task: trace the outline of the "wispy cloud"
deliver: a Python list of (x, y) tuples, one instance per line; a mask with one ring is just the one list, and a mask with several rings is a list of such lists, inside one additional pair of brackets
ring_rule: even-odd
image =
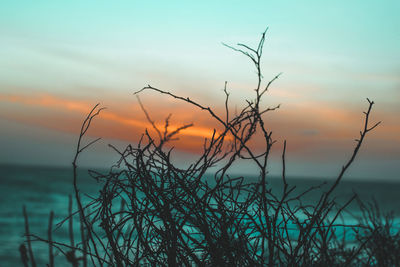
[[(295, 151), (317, 148), (322, 145), (330, 146), (334, 140), (336, 145), (345, 144), (357, 137), (357, 133), (361, 129), (363, 117), (362, 110), (358, 108), (345, 109), (332, 103), (319, 104), (310, 102), (303, 102), (282, 109), (267, 115), (266, 119), (276, 135), (290, 141), (290, 150)], [(33, 95), (9, 94), (0, 94), (0, 102), (8, 103), (9, 109), (3, 111), (1, 116), (6, 118), (57, 130), (74, 133), (80, 124), (83, 117), (92, 108), (93, 103), (83, 100), (77, 100), (49, 94)], [(186, 106), (166, 104), (147, 100), (146, 105), (150, 114), (157, 118), (164, 118), (156, 121), (156, 125), (159, 129), (164, 130), (164, 121), (166, 112), (174, 114), (169, 126), (171, 132), (183, 124), (182, 120), (186, 123), (194, 123), (194, 126), (180, 132), (181, 142), (175, 144), (178, 148), (195, 152), (200, 148), (204, 138), (210, 138), (216, 125), (203, 114)], [(96, 123), (92, 135), (101, 136), (120, 140), (137, 141), (145, 128), (152, 128), (139, 108), (134, 109), (130, 106), (122, 105), (116, 109), (112, 107), (103, 111), (100, 118)], [(400, 138), (392, 133), (400, 131), (400, 125), (386, 113), (379, 112), (373, 117), (386, 118), (387, 122), (374, 133), (374, 138), (379, 138), (384, 142), (394, 142), (400, 145)], [(21, 108), (27, 112), (19, 116), (12, 110), (17, 110)], [(261, 146), (260, 140), (254, 142), (254, 146)], [(36, 112), (38, 108), (44, 109), (46, 112)]]
[[(81, 113), (83, 115), (89, 112), (93, 105), (87, 102), (68, 99), (46, 94), (26, 96), (20, 95), (0, 94), (0, 101), (5, 102), (24, 105), (28, 111), (30, 106), (31, 108), (38, 107), (42, 107), (46, 108), (50, 111), (55, 110), (64, 112), (73, 111)], [(101, 119), (109, 121), (125, 126), (132, 127), (140, 131), (150, 126), (146, 120), (134, 119), (127, 116), (120, 115), (106, 108), (101, 115)], [(193, 126), (182, 131), (180, 135), (195, 137), (208, 138), (212, 136), (212, 130), (208, 128)], [(54, 128), (54, 121), (48, 121), (47, 124), (44, 120), (41, 124), (50, 128)], [(180, 125), (172, 124), (169, 125), (169, 130), (172, 131), (176, 130)], [(156, 123), (157, 128), (164, 129), (164, 124), (162, 123)], [(9, 119), (13, 119), (12, 113), (8, 114)], [(126, 114), (131, 113), (127, 109)], [(56, 121), (62, 121), (55, 118)], [(113, 137), (118, 138), (115, 134)], [(101, 132), (96, 134), (101, 135)], [(116, 134), (119, 131), (115, 131)]]

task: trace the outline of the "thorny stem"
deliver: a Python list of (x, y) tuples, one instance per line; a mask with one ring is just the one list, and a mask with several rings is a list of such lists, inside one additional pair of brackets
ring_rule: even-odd
[[(82, 203), (80, 198), (79, 191), (77, 183), (77, 161), (80, 153), (91, 145), (101, 139), (99, 138), (94, 140), (90, 142), (85, 146), (81, 147), (82, 140), (89, 128), (93, 119), (105, 108), (98, 108), (99, 104), (96, 104), (89, 113), (82, 124), (77, 144), (76, 148), (76, 152), (72, 163), (73, 167), (73, 184), (75, 195), (75, 197), (80, 215), (81, 222), (83, 222), (84, 226), (82, 234), (82, 243), (86, 243), (86, 238), (84, 232), (86, 232), (93, 245), (95, 252), (96, 257), (100, 266), (103, 266), (103, 263), (99, 260), (100, 256), (94, 239), (91, 230), (91, 226), (87, 220)], [(84, 250), (84, 262), (86, 266), (86, 256), (87, 252)]]

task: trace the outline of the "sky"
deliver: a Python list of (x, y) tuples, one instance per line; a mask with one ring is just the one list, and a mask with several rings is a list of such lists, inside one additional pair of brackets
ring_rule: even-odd
[[(226, 80), (231, 94), (231, 108), (242, 107), (245, 99), (252, 99), (256, 81), (255, 68), (248, 59), (222, 45), (241, 43), (256, 46), (263, 31), (268, 27), (262, 66), (265, 82), (282, 72), (263, 101), (266, 107), (281, 104), (281, 108), (265, 117), (277, 141), (272, 154), (270, 174), (278, 174), (281, 167), (279, 157), (284, 139), (288, 141), (287, 160), (288, 175), (334, 177), (351, 154), (363, 122), (363, 112), (368, 106), (367, 97), (376, 102), (371, 117), (372, 122), (382, 121), (381, 125), (368, 135), (355, 163), (350, 170), (349, 176), (367, 179), (400, 180), (400, 21), (398, 17), (399, 1), (159, 1), (11, 1), (5, 0), (0, 11), (0, 164), (59, 165), (68, 166), (71, 162), (78, 133), (83, 119), (92, 106), (98, 103), (107, 108), (96, 120), (88, 137), (102, 137), (103, 141), (95, 145), (82, 158), (82, 165), (106, 166), (116, 160), (116, 155), (107, 147), (108, 142), (121, 147), (127, 144), (137, 142), (148, 124), (133, 93), (148, 84), (195, 100), (222, 112), (224, 103), (223, 87)], [(178, 158), (187, 159), (195, 158), (205, 137), (209, 136), (213, 126), (206, 114), (172, 99), (152, 93), (144, 93), (139, 96), (155, 122), (161, 125), (168, 114), (172, 114), (172, 127), (194, 122), (194, 127), (183, 132), (180, 141), (174, 144)], [(251, 172), (251, 167), (241, 166), (240, 171)]]

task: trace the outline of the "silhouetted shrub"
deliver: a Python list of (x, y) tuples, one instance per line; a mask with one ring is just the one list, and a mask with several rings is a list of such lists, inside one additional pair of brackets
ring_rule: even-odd
[[(367, 133), (375, 128), (379, 123), (369, 126), (368, 120), (374, 102), (369, 100), (364, 123), (353, 152), (327, 190), (321, 191), (319, 199), (312, 203), (305, 204), (304, 200), (309, 192), (321, 189), (314, 186), (300, 193), (286, 180), (285, 165), (286, 140), (282, 152), (282, 185), (279, 192), (270, 186), (268, 172), (270, 152), (275, 142), (264, 116), (280, 106), (263, 108), (261, 101), (279, 75), (264, 84), (260, 65), (266, 32), (264, 32), (257, 47), (253, 48), (243, 44), (228, 47), (248, 57), (255, 65), (257, 72), (257, 81), (253, 98), (245, 101), (245, 106), (234, 114), (230, 111), (228, 90), (225, 82), (225, 113), (220, 115), (209, 107), (193, 100), (149, 85), (138, 91), (137, 95), (150, 91), (156, 92), (190, 104), (193, 108), (202, 110), (219, 125), (211, 138), (205, 139), (201, 155), (185, 167), (179, 167), (173, 164), (173, 151), (168, 145), (180, 132), (191, 126), (191, 124), (170, 131), (168, 116), (163, 129), (158, 128), (139, 100), (153, 131), (145, 131), (137, 145), (129, 145), (121, 151), (110, 145), (121, 157), (107, 173), (89, 172), (93, 177), (102, 183), (102, 189), (90, 203), (82, 203), (77, 183), (77, 158), (95, 140), (83, 146), (83, 139), (92, 121), (101, 111), (97, 104), (86, 118), (82, 126), (73, 165), (74, 175), (73, 180), (78, 211), (64, 220), (71, 223), (74, 216), (80, 216), (81, 239), (79, 243), (73, 242), (73, 228), (70, 224), (70, 245), (51, 242), (51, 236), (47, 239), (36, 237), (63, 252), (71, 266), (91, 264), (97, 266), (200, 266), (338, 266), (370, 264), (389, 266), (398, 264), (398, 256), (394, 256), (399, 247), (399, 233), (392, 233), (392, 224), (388, 217), (383, 223), (380, 216), (363, 205), (364, 219), (359, 226), (347, 225), (338, 219), (343, 210), (354, 200), (355, 196), (342, 205), (336, 202), (332, 194), (353, 162)], [(230, 174), (230, 168), (239, 161), (247, 162), (256, 166), (259, 174), (256, 180)], [(250, 144), (256, 137), (262, 140), (261, 151)], [(348, 239), (349, 231), (356, 237), (351, 243)], [(212, 169), (216, 170), (211, 176), (206, 173)], [(27, 256), (22, 256), (24, 263)]]

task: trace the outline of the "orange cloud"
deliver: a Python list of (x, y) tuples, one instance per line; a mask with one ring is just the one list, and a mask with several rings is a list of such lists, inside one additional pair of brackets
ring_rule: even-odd
[[(279, 140), (287, 139), (289, 143), (289, 150), (295, 151), (320, 149), (324, 146), (332, 146), (334, 141), (334, 147), (351, 145), (354, 138), (358, 138), (358, 133), (361, 128), (364, 117), (362, 111), (367, 107), (359, 107), (346, 110), (340, 106), (336, 106), (332, 103), (323, 105), (311, 102), (306, 103), (297, 103), (286, 106), (279, 110), (265, 115), (266, 125), (272, 129), (275, 137)], [(89, 101), (68, 99), (52, 95), (12, 95), (0, 94), (0, 102), (18, 104), (28, 108), (21, 111), (11, 106), (6, 112), (2, 112), (1, 116), (20, 121), (66, 132), (76, 133), (84, 115), (86, 115), (93, 106)], [(210, 138), (213, 130), (217, 125), (209, 119), (207, 114), (188, 105), (176, 103), (172, 104), (168, 101), (160, 101), (157, 97), (143, 101), (154, 118), (165, 118), (165, 114), (171, 112), (174, 116), (169, 127), (171, 132), (184, 123), (174, 124), (173, 121), (189, 123), (194, 122), (195, 126), (184, 130), (180, 134), (181, 140), (172, 144), (178, 148), (198, 153), (203, 143), (203, 138)], [(100, 117), (93, 126), (92, 135), (130, 141), (137, 141), (145, 128), (152, 128), (137, 105), (116, 104), (110, 108), (103, 111)], [(378, 128), (373, 134), (374, 138), (393, 142), (398, 145), (400, 141), (396, 133), (400, 132), (400, 124), (386, 112), (373, 113), (373, 117), (384, 121), (383, 126)], [(253, 142), (254, 146), (263, 149), (262, 136)], [(164, 130), (163, 120), (158, 119), (156, 124), (159, 129)], [(45, 112), (38, 112), (37, 108), (44, 108)]]
[(16, 95), (0, 95), (0, 101), (29, 105), (47, 107), (51, 107), (61, 109), (74, 110), (82, 112), (87, 112), (90, 110), (90, 106), (83, 102), (77, 101), (73, 101), (65, 99), (58, 98), (50, 95), (28, 96)]
[[(50, 95), (29, 96), (15, 95), (0, 95), (0, 101), (15, 103), (26, 105), (44, 107), (63, 111), (64, 110), (70, 110), (77, 111), (83, 114), (87, 114), (93, 106), (87, 102), (81, 101), (71, 100)], [(149, 127), (149, 121), (133, 119), (129, 117), (123, 116), (106, 109), (101, 113), (101, 118), (107, 120), (124, 125), (129, 126), (143, 128)], [(208, 138), (212, 137), (212, 129), (204, 127), (193, 126), (183, 130), (179, 134), (195, 137)], [(180, 126), (172, 124), (169, 127), (169, 131), (174, 131)], [(156, 123), (156, 125), (160, 130), (164, 129), (164, 124)]]

